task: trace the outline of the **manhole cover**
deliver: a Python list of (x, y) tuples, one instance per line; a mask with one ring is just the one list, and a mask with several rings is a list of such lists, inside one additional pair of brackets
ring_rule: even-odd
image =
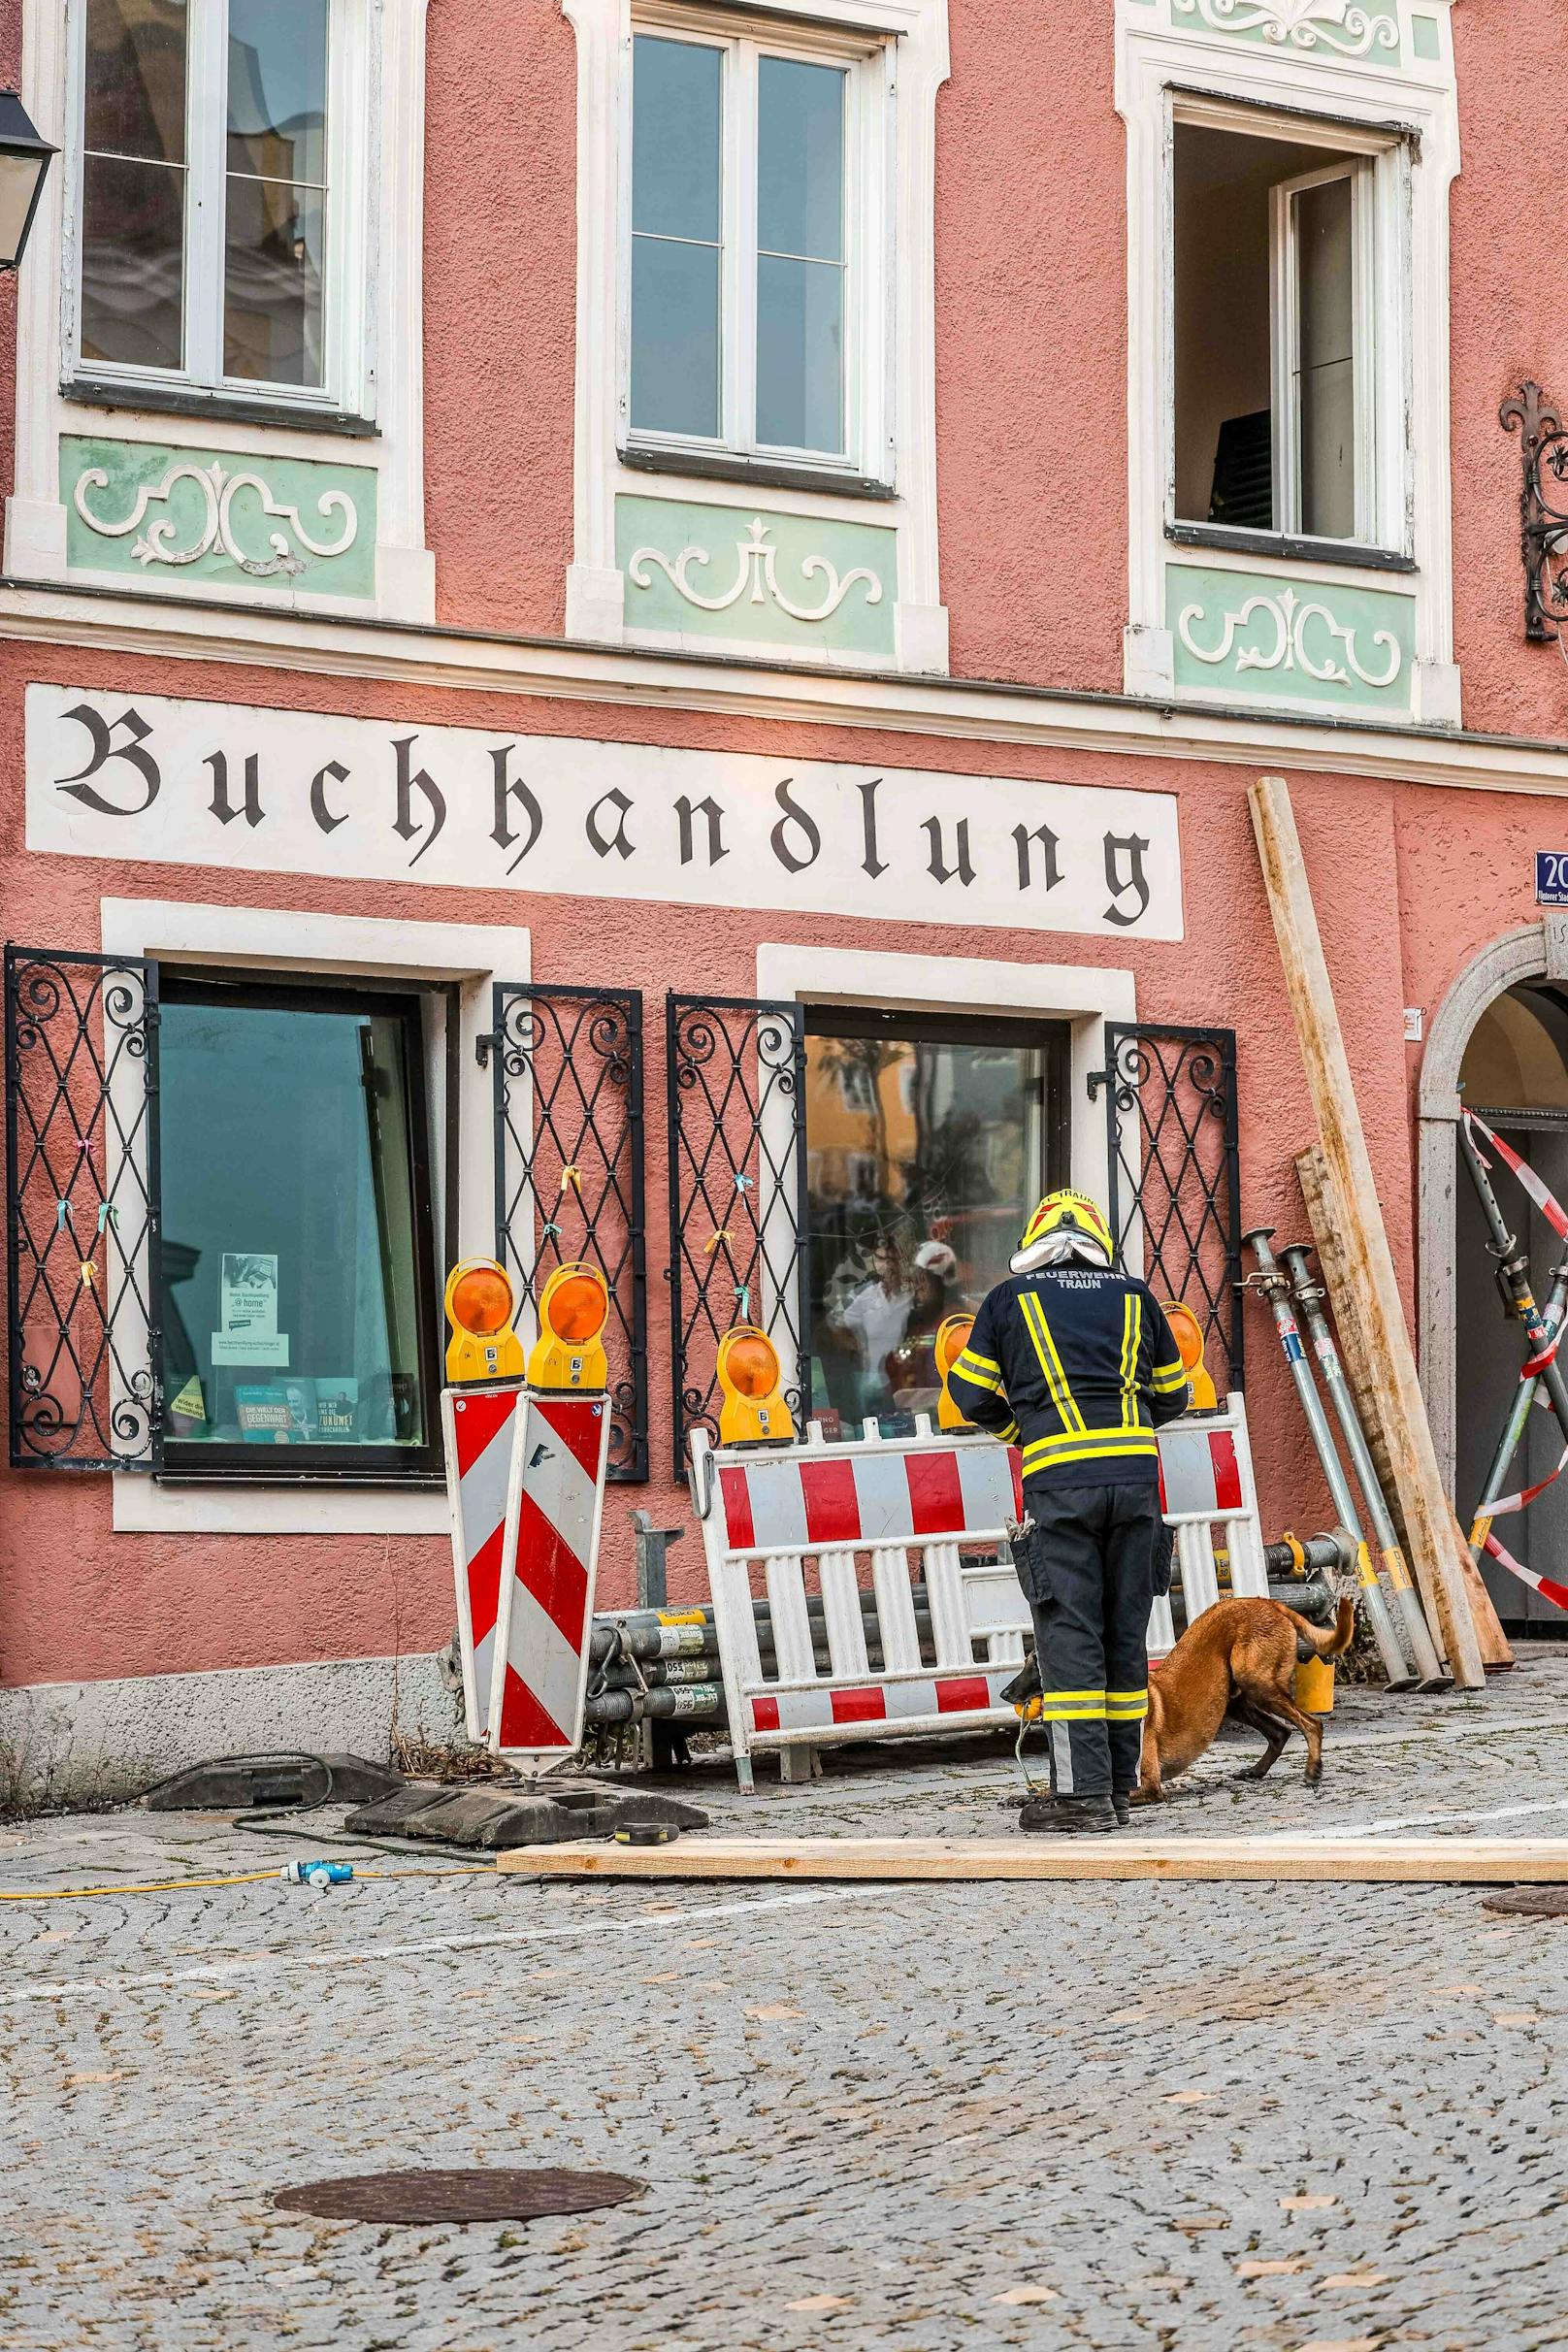
[(544, 2169), (489, 2168), (474, 2170), (431, 2170), (346, 2176), (304, 2184), (276, 2192), (276, 2206), (319, 2217), (385, 2223), (429, 2224), (528, 2219), (581, 2212), (617, 2205), (639, 2193), (646, 2184), (635, 2178), (611, 2173)]
[(1492, 1911), (1542, 1917), (1568, 1917), (1568, 1886), (1556, 1885), (1517, 1886), (1483, 1898), (1483, 1908)]

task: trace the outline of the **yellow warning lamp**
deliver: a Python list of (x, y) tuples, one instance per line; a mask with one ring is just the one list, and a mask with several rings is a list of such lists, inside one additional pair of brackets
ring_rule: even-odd
[(1216, 1410), (1218, 1398), (1214, 1382), (1204, 1365), (1204, 1334), (1198, 1319), (1191, 1308), (1179, 1302), (1163, 1302), (1163, 1310), (1189, 1381), (1192, 1410)]
[(552, 1390), (603, 1390), (607, 1388), (607, 1361), (601, 1335), (607, 1318), (608, 1298), (604, 1277), (598, 1268), (584, 1261), (565, 1261), (553, 1271), (546, 1282), (539, 1303), (539, 1336), (528, 1356), (527, 1379), (532, 1388)]
[(448, 1385), (522, 1376), (524, 1365), (522, 1346), (512, 1326), (515, 1299), (512, 1284), (500, 1262), (480, 1257), (460, 1261), (447, 1276), (444, 1296), (445, 1312), (452, 1330), (444, 1360)]
[(974, 1317), (969, 1314), (957, 1314), (947, 1318), (939, 1326), (934, 1339), (935, 1359), (941, 1382), (941, 1390), (938, 1411), (938, 1426), (942, 1429), (960, 1429), (971, 1426), (950, 1393), (949, 1381), (952, 1370), (968, 1343), (973, 1328)]
[(781, 1393), (781, 1369), (777, 1352), (768, 1335), (754, 1324), (739, 1323), (725, 1333), (719, 1344), (715, 1373), (724, 1395), (719, 1418), (720, 1445), (792, 1442), (796, 1434), (793, 1417)]

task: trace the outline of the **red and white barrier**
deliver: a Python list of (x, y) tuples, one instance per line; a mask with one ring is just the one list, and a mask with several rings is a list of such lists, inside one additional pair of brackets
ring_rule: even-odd
[[(1177, 1558), (1188, 1623), (1221, 1598), (1216, 1552), (1223, 1548), (1227, 1554), (1229, 1592), (1231, 1596), (1268, 1598), (1267, 1571), (1243, 1397), (1238, 1392), (1227, 1396), (1220, 1413), (1186, 1419), (1160, 1432), (1161, 1508), (1166, 1523), (1175, 1529)], [(1155, 1601), (1148, 1642), (1152, 1657), (1164, 1656), (1176, 1640), (1169, 1598)]]
[[(1024, 1516), (1019, 1453), (980, 1434), (935, 1434), (922, 1416), (912, 1438), (883, 1438), (873, 1421), (863, 1438), (824, 1443), (817, 1423), (804, 1447), (714, 1450), (702, 1432), (693, 1437), (693, 1490), (702, 1530), (736, 1770), (742, 1788), (753, 1786), (753, 1754), (777, 1750), (785, 1780), (807, 1777), (812, 1748), (847, 1740), (963, 1730), (1016, 1720), (998, 1690), (1017, 1672), (1032, 1620), (1007, 1548), (1007, 1529)], [(1266, 1597), (1267, 1582), (1244, 1411), (1238, 1395), (1219, 1414), (1182, 1422), (1160, 1435), (1163, 1508), (1176, 1536), (1189, 1618), (1220, 1598), (1214, 1531), (1224, 1530), (1232, 1592)], [(758, 1574), (766, 1584), (775, 1655), (764, 1673), (751, 1588)], [(1169, 1600), (1157, 1602), (1150, 1622), (1150, 1654), (1162, 1655), (1174, 1641)], [(820, 1630), (813, 1627), (807, 1579), (814, 1568), (822, 1605)], [(930, 1624), (918, 1624), (912, 1586), (924, 1583)], [(863, 1568), (874, 1597), (874, 1616), (863, 1609)], [(879, 1668), (869, 1665), (868, 1631), (881, 1650)]]
[(507, 1527), (506, 1502), (510, 1481), (517, 1410), (523, 1391), (520, 1383), (494, 1388), (449, 1388), (442, 1391), (441, 1407), (466, 1724), (471, 1741), (484, 1739), (493, 1671), (494, 1639)]
[(499, 1596), (486, 1741), (498, 1755), (570, 1755), (581, 1743), (610, 1414), (604, 1394), (530, 1393), (518, 1419), (507, 1510), (508, 1532)]
[(443, 1390), (442, 1415), (466, 1723), (470, 1737), (508, 1755), (562, 1756), (580, 1747), (609, 1425), (607, 1401), (602, 1394), (536, 1391), (514, 1385)]

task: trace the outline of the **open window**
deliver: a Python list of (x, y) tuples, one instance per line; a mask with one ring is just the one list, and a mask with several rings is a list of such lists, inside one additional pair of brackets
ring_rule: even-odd
[(640, 22), (632, 44), (630, 175), (622, 427), (626, 445), (766, 457), (839, 471), (878, 467), (883, 424), (881, 307), (885, 301), (879, 190), (887, 103), (884, 48), (826, 27), (781, 26), (765, 34), (717, 18), (712, 33), (691, 29), (689, 11), (677, 30)]
[(1331, 125), (1310, 139), (1211, 108), (1174, 123), (1174, 537), (1215, 543), (1233, 534), (1271, 539), (1279, 551), (1345, 557), (1371, 550), (1399, 561), (1405, 550), (1402, 333), (1396, 278), (1399, 149), (1354, 133), (1339, 147)]

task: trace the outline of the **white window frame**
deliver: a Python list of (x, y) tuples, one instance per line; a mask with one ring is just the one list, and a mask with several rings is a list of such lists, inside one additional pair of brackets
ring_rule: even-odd
[(1300, 283), (1297, 198), (1315, 188), (1345, 180), (1350, 183), (1352, 208), (1352, 343), (1355, 428), (1355, 544), (1380, 543), (1378, 410), (1390, 392), (1378, 326), (1376, 206), (1378, 201), (1375, 158), (1356, 155), (1276, 183), (1270, 191), (1270, 249), (1274, 507), (1277, 530), (1290, 537), (1306, 538), (1302, 519), (1301, 419), (1296, 375), (1300, 344)]
[(374, 381), (375, 257), (371, 204), (376, 166), (376, 126), (371, 101), (373, 28), (377, 0), (330, 0), (327, 86), (326, 200), (323, 265), (323, 381), (319, 387), (227, 376), (223, 371), (228, 0), (188, 0), (182, 366), (167, 369), (85, 359), (81, 351), (81, 288), (87, 0), (66, 0), (69, 25), (67, 266), (62, 277), (62, 339), (65, 380), (114, 390), (185, 391), (329, 414), (367, 412)]
[[(524, 927), (408, 922), (183, 901), (104, 898), (99, 903), (103, 952), (319, 979), (347, 974), (361, 980), (402, 979), (459, 984), (459, 1152), (456, 1212), (459, 1255), (491, 1254), (495, 1236), (492, 1079), (478, 1058), (477, 1039), (491, 1028), (493, 983), (531, 978), (531, 932)], [(291, 1487), (160, 1480), (117, 1472), (113, 1479), (114, 1531), (337, 1536), (355, 1533), (445, 1534), (450, 1523), (447, 1497), (441, 1492), (386, 1486)], [(438, 1237), (445, 1231), (446, 1057), (449, 1044), (440, 1004), (433, 1009), (427, 1060), (432, 1206)]]
[[(758, 19), (650, 0), (636, 10), (623, 85), (619, 218), (618, 434), (620, 447), (713, 452), (891, 480), (894, 455), (889, 424), (888, 373), (891, 215), (888, 181), (896, 43), (835, 26), (780, 25), (775, 33)], [(665, 433), (636, 426), (631, 416), (634, 57), (638, 37), (671, 40), (718, 50), (724, 58), (721, 80), (720, 433), (713, 437)], [(840, 68), (845, 72), (842, 415), (844, 447), (834, 453), (763, 441), (756, 434), (756, 368), (758, 77), (764, 56)]]

